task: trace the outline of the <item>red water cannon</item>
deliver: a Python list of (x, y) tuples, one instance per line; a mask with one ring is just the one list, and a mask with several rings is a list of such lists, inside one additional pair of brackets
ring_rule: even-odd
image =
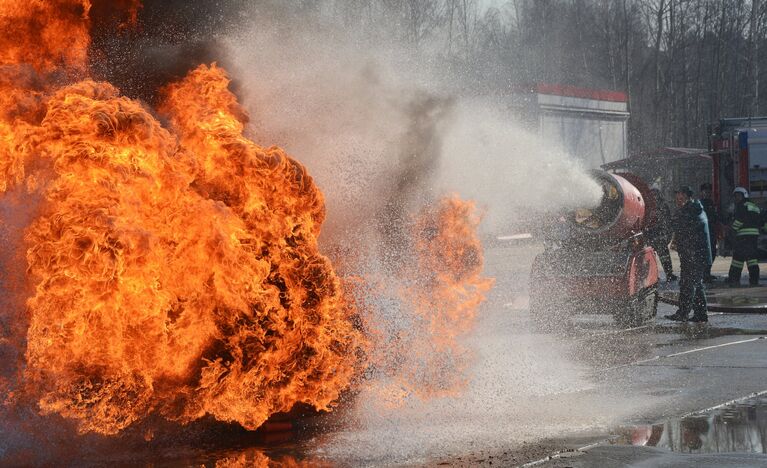
[(531, 314), (540, 323), (565, 323), (563, 315), (599, 313), (613, 315), (619, 324), (633, 326), (644, 323), (654, 318), (657, 311), (658, 266), (654, 250), (645, 242), (644, 231), (656, 205), (648, 185), (640, 178), (630, 173), (614, 174), (595, 170), (591, 177), (601, 186), (602, 194), (597, 206), (580, 208), (567, 213), (563, 220), (567, 227), (558, 242), (544, 243), (544, 251), (535, 258), (531, 274), (530, 301)]
[(592, 178), (601, 185), (602, 193), (599, 205), (595, 207), (577, 209), (568, 214), (567, 219), (570, 225), (569, 235), (575, 240), (583, 240), (607, 244), (619, 242), (641, 235), (646, 227), (646, 223), (649, 218), (648, 214), (655, 209), (654, 199), (651, 195), (649, 186), (640, 178), (630, 173), (614, 174), (602, 171), (592, 171)]

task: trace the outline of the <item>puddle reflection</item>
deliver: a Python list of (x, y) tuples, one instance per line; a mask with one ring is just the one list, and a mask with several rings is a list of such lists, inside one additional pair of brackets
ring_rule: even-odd
[(676, 452), (695, 453), (717, 453), (730, 452), (767, 453), (767, 397), (761, 397), (720, 409), (704, 415), (669, 420), (665, 423), (648, 426), (640, 426), (624, 430), (618, 443), (663, 448)]

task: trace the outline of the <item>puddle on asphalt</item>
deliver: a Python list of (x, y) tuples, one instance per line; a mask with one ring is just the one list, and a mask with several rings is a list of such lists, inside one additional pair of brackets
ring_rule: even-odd
[(722, 453), (729, 452), (752, 453), (767, 453), (767, 396), (761, 396), (703, 414), (674, 419), (661, 424), (638, 426), (621, 430), (619, 438), (613, 442), (621, 445), (649, 446), (666, 449), (674, 452), (693, 453)]

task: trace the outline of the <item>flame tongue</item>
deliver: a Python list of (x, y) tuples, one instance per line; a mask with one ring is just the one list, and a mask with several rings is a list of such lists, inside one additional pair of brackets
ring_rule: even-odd
[[(26, 231), (29, 271), (37, 283), (36, 294), (27, 302), (32, 316), (28, 336), (28, 381), (40, 396), (40, 409), (78, 419), (80, 430), (115, 433), (156, 408), (172, 419), (190, 421), (207, 413), (255, 429), (275, 412), (287, 411), (299, 400), (327, 409), (351, 379), (361, 338), (349, 320), (338, 279), (327, 260), (318, 253), (316, 240), (324, 209), (321, 195), (301, 166), (276, 149), (266, 152), (241, 136), (242, 124), (227, 110), (234, 102), (221, 69), (203, 67), (169, 92), (167, 109), (181, 134), (181, 146), (140, 104), (120, 96), (111, 85), (86, 81), (60, 90), (48, 101), (47, 115), (35, 133), (35, 151), (44, 167), (38, 174), (45, 200), (40, 215)], [(201, 90), (191, 110), (183, 107), (185, 95), (192, 95)]]
[[(262, 149), (242, 136), (244, 114), (227, 88), (229, 82), (220, 67), (200, 67), (180, 83), (169, 87), (164, 108), (178, 136), (166, 129), (139, 103), (121, 96), (112, 85), (87, 80), (57, 89), (48, 84), (34, 89), (31, 80), (16, 80), (25, 67), (3, 68), (0, 82), (13, 92), (14, 110), (5, 112), (0, 121), (0, 191), (17, 190), (22, 183), (31, 199), (40, 196), (38, 211), (23, 235), (29, 276), (35, 292), (27, 301), (28, 320), (25, 387), (44, 413), (57, 413), (77, 421), (79, 430), (113, 434), (154, 411), (185, 423), (207, 414), (254, 429), (275, 412), (287, 411), (298, 401), (323, 409), (330, 407), (355, 374), (362, 337), (353, 326), (340, 282), (327, 259), (318, 253), (317, 239), (324, 216), (324, 199), (303, 167), (276, 148)], [(27, 60), (20, 47), (0, 57), (5, 63), (22, 60), (34, 65), (38, 79), (58, 65), (69, 71), (79, 69), (85, 59), (76, 53), (54, 63), (47, 52)], [(86, 2), (76, 16), (76, 32), (88, 25)], [(81, 52), (87, 47), (87, 36), (75, 44)]]
[[(228, 88), (229, 79), (218, 65), (201, 66), (164, 90), (159, 111), (171, 124), (165, 128), (143, 104), (122, 96), (111, 84), (86, 79), (90, 1), (61, 0), (21, 6), (16, 2), (0, 0), (0, 24), (10, 33), (0, 44), (0, 93), (0, 209), (16, 210), (21, 226), (0, 226), (0, 238), (9, 237), (16, 256), (27, 260), (14, 306), (0, 318), (18, 331), (0, 337), (0, 345), (26, 349), (21, 386), (7, 380), (8, 370), (0, 372), (0, 389), (32, 399), (44, 414), (59, 414), (75, 421), (80, 431), (114, 434), (154, 413), (184, 423), (209, 415), (254, 429), (275, 413), (290, 410), (298, 401), (328, 410), (361, 371), (369, 344), (359, 331), (357, 314), (329, 260), (319, 253), (317, 241), (325, 215), (324, 198), (303, 166), (276, 147), (264, 149), (242, 136), (247, 117)], [(481, 248), (474, 234), (477, 222), (470, 205), (447, 199), (434, 210), (424, 212), (414, 231), (416, 266), (403, 268), (405, 280), (417, 285), (407, 294), (432, 339), (418, 350), (451, 360), (462, 351), (453, 342), (467, 330), (490, 282), (481, 277)], [(451, 380), (436, 382), (434, 395), (461, 385)], [(450, 370), (428, 357), (419, 361), (448, 376)], [(136, 0), (121, 0), (135, 20)]]
[(407, 302), (411, 303), (416, 319), (413, 326), (418, 331), (406, 338), (406, 350), (396, 373), (399, 387), (423, 398), (454, 396), (464, 390), (468, 381), (467, 372), (474, 359), (473, 354), (463, 345), (462, 340), (473, 328), (477, 311), (495, 280), (483, 276), (483, 259), (482, 246), (476, 233), (480, 220), (473, 203), (462, 200), (456, 196), (447, 196), (420, 211), (411, 228), (415, 261), (406, 267), (404, 273), (407, 283), (404, 293)]
[(0, 28), (3, 32), (3, 37), (0, 41), (0, 64), (5, 64), (30, 66), (42, 74), (57, 72), (84, 72), (90, 40), (88, 16), (91, 0), (57, 0), (22, 2), (11, 0), (1, 0), (0, 5)]

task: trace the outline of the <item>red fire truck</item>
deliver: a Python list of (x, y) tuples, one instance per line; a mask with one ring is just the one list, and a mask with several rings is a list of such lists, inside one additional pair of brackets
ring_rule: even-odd
[[(740, 186), (748, 189), (752, 200), (764, 210), (767, 208), (767, 117), (758, 117), (754, 118), (731, 118), (723, 119), (709, 128), (709, 149), (713, 163), (712, 184), (714, 200), (724, 222), (730, 221), (733, 211), (733, 188)], [(759, 247), (763, 257), (767, 257), (767, 236), (761, 235), (759, 242)]]

